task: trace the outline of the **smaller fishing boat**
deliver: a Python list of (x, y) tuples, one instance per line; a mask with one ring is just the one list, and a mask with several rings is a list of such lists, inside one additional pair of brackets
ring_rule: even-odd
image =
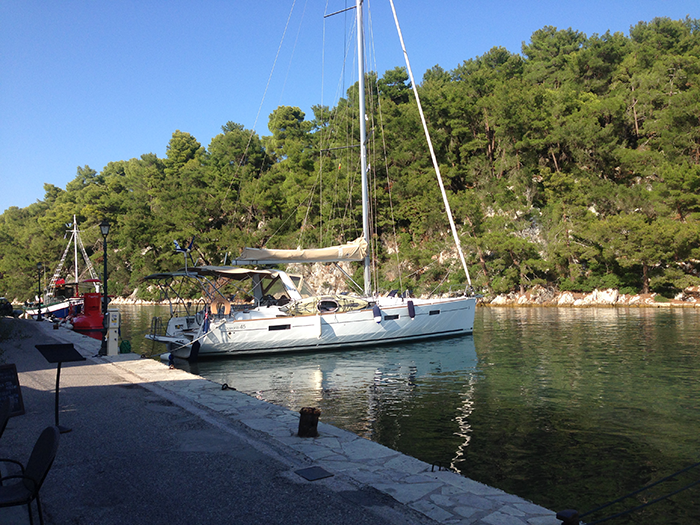
[(68, 317), (82, 308), (83, 300), (77, 293), (72, 291), (72, 285), (75, 283), (64, 283), (59, 284), (51, 294), (45, 293), (42, 298), (35, 300), (35, 302), (25, 307), (26, 316), (35, 318), (41, 310), (42, 316), (64, 319)]
[[(62, 319), (81, 313), (84, 301), (78, 288), (82, 284), (91, 285), (99, 295), (101, 280), (98, 278), (92, 263), (86, 253), (74, 214), (73, 219), (70, 239), (54, 272), (51, 280), (44, 292), (42, 297), (38, 297), (35, 303), (24, 308), (26, 316), (35, 318), (39, 315)], [(73, 272), (74, 280), (68, 283), (62, 275), (63, 268), (72, 245), (73, 249)], [(86, 270), (91, 277), (81, 281), (78, 265), (78, 248), (81, 251)]]

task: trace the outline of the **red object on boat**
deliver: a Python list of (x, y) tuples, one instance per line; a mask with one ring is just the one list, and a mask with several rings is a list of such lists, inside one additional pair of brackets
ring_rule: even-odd
[(99, 293), (84, 293), (84, 301), (83, 312), (72, 320), (73, 330), (77, 332), (94, 338), (100, 340), (103, 338), (103, 317), (101, 309), (102, 295)]

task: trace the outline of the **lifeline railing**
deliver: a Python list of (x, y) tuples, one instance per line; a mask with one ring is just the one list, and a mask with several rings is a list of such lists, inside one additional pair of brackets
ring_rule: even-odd
[[(165, 328), (163, 323), (161, 317), (156, 316), (151, 318), (151, 326), (149, 332), (151, 336), (165, 335)], [(156, 344), (161, 344), (152, 339), (151, 349), (149, 354), (143, 354), (142, 357), (151, 357), (157, 353), (155, 350)]]
[(696, 485), (700, 484), (700, 479), (671, 492), (640, 505), (634, 507), (591, 522), (581, 522), (582, 518), (591, 515), (622, 501), (654, 487), (664, 482), (672, 479), (699, 466), (700, 462), (698, 462), (648, 485), (626, 495), (598, 507), (583, 514), (579, 515), (577, 510), (569, 509), (561, 511), (556, 514), (557, 519), (561, 520), (563, 525), (595, 525), (627, 515), (669, 498)]

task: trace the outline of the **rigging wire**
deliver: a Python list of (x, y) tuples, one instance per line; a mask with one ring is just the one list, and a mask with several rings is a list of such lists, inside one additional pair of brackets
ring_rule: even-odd
[(227, 199), (234, 181), (240, 169), (244, 162), (253, 137), (255, 135), (255, 131), (262, 109), (276, 66), (289, 25), (295, 6), (297, 0), (293, 0), (283, 32), (273, 63), (263, 94), (246, 146), (244, 153), (241, 158), (241, 161), (236, 165), (236, 169), (232, 177), (228, 187), (220, 203), (220, 209), (223, 210), (223, 205)]
[(278, 106), (280, 106), (282, 100), (293, 61), (293, 59), (298, 42), (302, 27), (308, 1), (306, 0), (302, 12), (294, 43), (292, 47), (291, 54), (282, 86), (280, 92)]
[[(323, 149), (323, 140), (324, 138), (323, 129), (320, 130), (319, 145), (319, 177), (320, 181), (319, 200), (319, 246), (323, 246), (323, 185), (324, 159), (322, 151)], [(321, 119), (323, 116), (324, 87), (325, 73), (325, 54), (326, 32), (326, 19), (324, 16), (323, 21), (322, 37), (321, 56), (321, 105), (320, 103)], [(328, 10), (328, 4), (329, 0), (327, 0), (324, 9), (324, 15)]]
[(449, 267), (445, 275), (441, 281), (432, 289), (428, 296), (429, 297), (430, 297), (435, 294), (438, 289), (444, 282), (449, 276), (451, 272), (451, 268), (450, 270)]
[[(296, 216), (296, 213), (303, 204), (309, 202), (313, 197), (315, 185), (313, 186), (309, 192), (308, 197), (304, 199), (299, 202), (294, 210), (294, 213), (290, 213), (287, 218), (283, 221), (277, 229), (265, 242), (264, 248), (270, 240), (275, 237), (280, 230), (294, 217)], [(307, 214), (310, 207), (310, 205), (307, 205)]]
[[(371, 262), (372, 281), (376, 292), (378, 293), (379, 275), (378, 258), (378, 242), (379, 238), (378, 219), (379, 221), (378, 213), (379, 207), (377, 198), (378, 196), (376, 171), (374, 168), (374, 163), (370, 161), (368, 164), (368, 179), (371, 175), (372, 198), (370, 202), (369, 212), (370, 216), (369, 221), (372, 231), (371, 239), (375, 239), (370, 245), (372, 253)], [(367, 82), (369, 89), (367, 90), (368, 95), (369, 115), (372, 120), (374, 126), (375, 102), (374, 92), (372, 88), (376, 87), (377, 74), (374, 75), (375, 81), (374, 86), (369, 81), (372, 75), (366, 73), (363, 82)], [(369, 0), (367, 0), (367, 15), (366, 32), (368, 35), (367, 42), (374, 43), (373, 33), (372, 12)], [(376, 138), (370, 129), (367, 139), (367, 142), (371, 141), (373, 145), (376, 144)], [(377, 147), (372, 147), (368, 152), (374, 159), (374, 153)], [(372, 49), (374, 50), (373, 46), (366, 46), (365, 51), (368, 55)], [(378, 68), (376, 66), (376, 53), (374, 56), (375, 72)]]
[[(344, 132), (338, 135), (344, 137), (344, 145), (338, 148), (346, 151), (340, 151), (338, 161), (338, 168), (335, 172), (334, 183), (335, 190), (334, 195), (338, 198), (330, 208), (330, 213), (326, 222), (330, 222), (337, 217), (339, 230), (337, 234), (338, 240), (350, 238), (354, 239), (361, 235), (357, 230), (355, 221), (349, 221), (353, 208), (353, 193), (356, 186), (359, 161), (351, 150), (359, 146), (354, 139), (356, 132), (357, 119), (352, 116), (353, 110), (351, 102), (352, 93), (349, 93), (345, 103), (339, 104), (342, 94), (347, 93), (346, 82), (347, 71), (357, 70), (357, 60), (356, 53), (348, 54), (356, 48), (352, 43), (357, 41), (357, 26), (355, 17), (348, 19), (348, 12), (356, 8), (354, 6), (343, 10), (346, 29), (343, 33), (345, 37), (343, 43), (343, 60), (335, 97), (336, 105), (332, 115), (334, 121), (340, 121), (344, 126)], [(340, 208), (337, 204), (344, 194), (345, 202), (344, 207)], [(333, 133), (335, 126), (330, 126), (327, 131), (329, 135)], [(351, 68), (348, 70), (349, 56), (352, 60)], [(348, 28), (348, 20), (352, 21)]]
[[(326, 206), (329, 210), (329, 217), (324, 216), (324, 195), (329, 194), (324, 185), (324, 176), (326, 172), (324, 154), (336, 148), (327, 147), (323, 144), (330, 144), (333, 131), (333, 121), (338, 119), (339, 111), (338, 104), (328, 115), (329, 122), (318, 130), (319, 138), (319, 172), (311, 192), (315, 193), (316, 187), (319, 187), (319, 231), (318, 242), (320, 246), (324, 246), (324, 231), (330, 230), (325, 224), (331, 223), (335, 216), (336, 202), (332, 196), (330, 204), (326, 201)], [(327, 0), (323, 18), (321, 73), (321, 108), (323, 112), (325, 96), (325, 79), (326, 59), (325, 49), (327, 44), (326, 35), (326, 20), (330, 17), (345, 12), (347, 9), (328, 14), (328, 0)], [(338, 101), (345, 85), (346, 66), (349, 48), (346, 37), (343, 41), (343, 57), (341, 70), (336, 89), (334, 100)], [(307, 229), (313, 196), (311, 195), (305, 216), (302, 223), (297, 240), (298, 246), (303, 246), (304, 233)], [(335, 191), (331, 195), (340, 196), (338, 171), (335, 171)], [(337, 234), (341, 239), (345, 237), (345, 233), (343, 229)], [(347, 14), (345, 14), (344, 21), (347, 27)], [(355, 33), (351, 29), (350, 38)], [(340, 165), (348, 165), (344, 161)], [(347, 31), (342, 32), (346, 35)]]
[[(339, 110), (339, 105), (336, 101), (335, 118), (340, 120), (345, 124), (344, 145), (345, 151), (341, 153), (342, 162), (335, 173), (336, 187), (340, 189), (341, 175), (344, 171), (339, 168), (344, 167), (345, 195), (345, 201), (340, 218), (341, 236), (346, 238), (349, 233), (346, 228), (352, 205), (352, 198), (357, 170), (356, 166), (358, 159), (352, 155), (349, 150), (354, 135), (356, 120), (347, 118), (351, 112), (350, 104), (346, 103), (342, 108), (342, 116)], [(343, 33), (345, 36), (343, 42), (343, 60), (334, 100), (339, 101), (342, 95), (347, 92), (347, 84), (346, 80), (348, 69), (348, 56), (352, 57), (351, 71), (356, 70), (356, 53), (350, 54), (353, 49), (352, 42), (356, 42), (356, 32), (357, 28), (355, 17), (350, 18), (351, 23), (348, 31), (348, 9), (346, 0), (345, 4), (344, 23), (346, 29)], [(351, 237), (355, 238), (358, 236), (356, 230)], [(347, 128), (349, 123), (351, 127)]]
[[(318, 236), (320, 245), (324, 244), (324, 233), (333, 221), (337, 207), (332, 203), (327, 203), (326, 208), (329, 212), (330, 216), (326, 218), (324, 214), (324, 195), (328, 195), (327, 185), (324, 180), (324, 175), (326, 171), (326, 163), (323, 154), (326, 150), (323, 144), (330, 144), (331, 140), (330, 136), (333, 128), (332, 124), (319, 130), (319, 172), (307, 198), (302, 200), (296, 208), (296, 212), (306, 202), (307, 210), (299, 234), (299, 245), (303, 245), (303, 238), (306, 232), (315, 192), (319, 192), (318, 200), (319, 208), (319, 231)], [(382, 134), (381, 144), (384, 151), (384, 169), (389, 196), (389, 204), (394, 240), (399, 287), (403, 287), (403, 278), (398, 246), (393, 200), (391, 189), (392, 184), (388, 164), (386, 137)], [(353, 190), (355, 186), (356, 167), (353, 162), (347, 161), (345, 165), (347, 170), (347, 193), (348, 197), (341, 222), (342, 228), (347, 221), (348, 216), (353, 209), (352, 201)], [(376, 170), (371, 162), (369, 171), (372, 178), (372, 186), (374, 193), (372, 202), (373, 206), (369, 211), (372, 218), (372, 229), (373, 237), (377, 240), (378, 230), (378, 219), (377, 212), (379, 208), (378, 197), (378, 180)], [(288, 30), (292, 14), (297, 0), (294, 0), (285, 27), (262, 99), (255, 121), (255, 126), (257, 124), (268, 89)], [(373, 127), (375, 126), (375, 114), (379, 114), (380, 126), (382, 126), (383, 118), (381, 103), (378, 94), (378, 77), (377, 73), (373, 87), (377, 95), (375, 101), (374, 92), (367, 97), (370, 103), (369, 115), (372, 119)], [(321, 60), (322, 73), (321, 78), (321, 105), (323, 109), (323, 100), (325, 93), (325, 77), (324, 73), (326, 64), (325, 50), (326, 40), (326, 27), (324, 19), (323, 32), (323, 50)], [(339, 85), (340, 91), (340, 84), (344, 85), (348, 49), (347, 40), (345, 40), (343, 65)], [(374, 52), (374, 42), (372, 36), (372, 27), (369, 0), (367, 0), (368, 17), (370, 22), (367, 30), (370, 35), (371, 51)], [(279, 233), (283, 226), (289, 222), (296, 213), (289, 216), (267, 240), (266, 244)], [(353, 137), (354, 120), (348, 119), (341, 119), (351, 127), (345, 137)], [(375, 284), (378, 283), (379, 268), (375, 263), (372, 271)], [(376, 241), (370, 244), (370, 249), (375, 256), (372, 260), (376, 260), (377, 248)], [(335, 111), (329, 115), (330, 121), (338, 117), (339, 108), (336, 103)], [(336, 174), (334, 187), (339, 188), (339, 176), (340, 169), (334, 170)], [(411, 77), (412, 84), (415, 90), (415, 82), (411, 73), (407, 55), (404, 46), (404, 52)], [(235, 173), (222, 202), (222, 206), (227, 197), (235, 178)], [(351, 104), (343, 104), (343, 109), (349, 113)], [(254, 133), (251, 133), (246, 148), (247, 153)], [(372, 144), (376, 144), (376, 137), (372, 134)], [(403, 46), (403, 41), (397, 21), (397, 27)], [(237, 172), (243, 164), (243, 160), (237, 166)], [(351, 32), (355, 33), (357, 28), (354, 24)], [(376, 72), (376, 55), (373, 55), (375, 68)], [(331, 193), (336, 196), (340, 193), (336, 191)], [(300, 31), (299, 29), (296, 36), (298, 41)], [(464, 263), (463, 256), (460, 248), (460, 255)], [(438, 177), (441, 184), (440, 174), (438, 170)], [(449, 212), (449, 205), (446, 201), (447, 208)], [(469, 281), (469, 275), (467, 270), (467, 278)], [(328, 6), (328, 0), (326, 6), (326, 13)], [(304, 13), (307, 8), (305, 3)], [(344, 154), (349, 156), (349, 151)], [(360, 80), (365, 82), (367, 78)], [(430, 144), (433, 157), (432, 145)], [(378, 150), (374, 147), (373, 152)], [(369, 49), (365, 52), (370, 53)], [(287, 77), (289, 72), (288, 68)]]
[(443, 196), (444, 203), (457, 249), (467, 278), (469, 289), (472, 286), (469, 271), (464, 257), (449, 203), (444, 187), (441, 175), (430, 136), (425, 118), (420, 101), (418, 90), (416, 85), (400, 27), (393, 0), (390, 0), (390, 2), (395, 22), (405, 59), (409, 76), (411, 81), (419, 112), (425, 133), (428, 145), (440, 188)]

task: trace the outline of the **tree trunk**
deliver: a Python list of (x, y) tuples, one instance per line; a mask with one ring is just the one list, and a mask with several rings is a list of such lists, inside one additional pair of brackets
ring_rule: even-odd
[(643, 280), (642, 293), (644, 294), (648, 294), (649, 292), (649, 286), (648, 267), (646, 263), (642, 263), (642, 276)]

